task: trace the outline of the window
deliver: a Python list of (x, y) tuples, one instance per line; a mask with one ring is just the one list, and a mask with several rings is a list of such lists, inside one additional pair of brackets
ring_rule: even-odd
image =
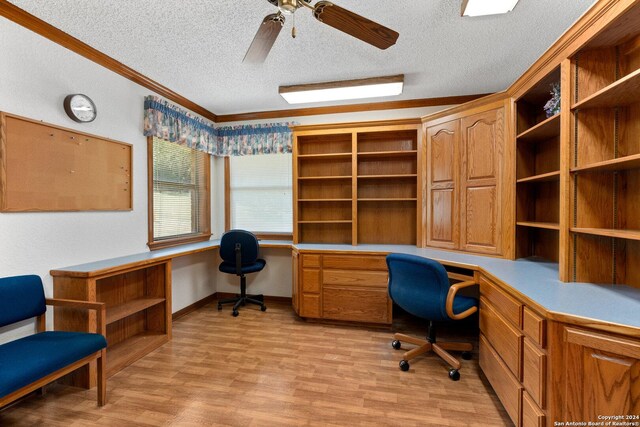
[(238, 156), (231, 157), (229, 161), (230, 227), (249, 230), (257, 234), (266, 234), (273, 233), (290, 235), (292, 231), (292, 154), (270, 154), (268, 155)]
[(157, 138), (149, 138), (149, 156), (151, 160), (149, 170), (149, 247), (153, 249), (191, 242), (210, 239), (210, 193), (209, 189), (210, 173), (210, 159), (208, 154)]

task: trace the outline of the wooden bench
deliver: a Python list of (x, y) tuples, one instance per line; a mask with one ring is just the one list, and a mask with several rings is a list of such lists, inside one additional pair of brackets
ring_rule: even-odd
[[(39, 276), (28, 275), (0, 278), (0, 327), (37, 317), (37, 333), (15, 340), (0, 345), (0, 408), (93, 361), (97, 360), (98, 372), (97, 401), (99, 406), (106, 404), (106, 390), (105, 367), (106, 360), (105, 317), (105, 305), (101, 303), (45, 298), (42, 282)], [(46, 305), (62, 306), (77, 309), (95, 310), (97, 314), (96, 333), (56, 331), (46, 331)]]

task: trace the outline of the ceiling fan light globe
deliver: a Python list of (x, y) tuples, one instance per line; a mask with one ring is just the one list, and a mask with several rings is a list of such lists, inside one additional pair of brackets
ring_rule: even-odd
[(286, 15), (291, 15), (296, 11), (298, 7), (298, 4), (297, 0), (278, 0), (278, 7), (281, 12)]

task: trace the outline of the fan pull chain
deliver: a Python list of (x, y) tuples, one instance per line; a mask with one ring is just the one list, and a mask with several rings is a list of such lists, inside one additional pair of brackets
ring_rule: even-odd
[(292, 34), (292, 38), (294, 38), (295, 39), (297, 34), (296, 27), (296, 25), (295, 20), (296, 22), (295, 14), (293, 14), (293, 21)]

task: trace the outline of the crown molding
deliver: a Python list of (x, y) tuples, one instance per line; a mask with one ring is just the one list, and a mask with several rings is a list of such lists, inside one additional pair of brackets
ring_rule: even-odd
[(215, 122), (217, 118), (215, 114), (181, 95), (116, 60), (52, 25), (21, 9), (5, 0), (0, 0), (0, 15), (94, 62), (176, 103), (206, 118)]

